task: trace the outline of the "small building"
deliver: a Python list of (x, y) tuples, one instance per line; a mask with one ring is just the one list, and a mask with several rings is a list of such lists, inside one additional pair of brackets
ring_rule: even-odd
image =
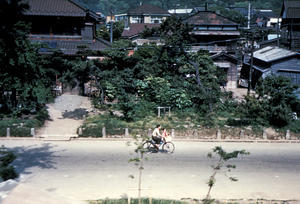
[(159, 24), (163, 22), (166, 18), (170, 16), (170, 14), (168, 11), (161, 8), (160, 7), (149, 4), (143, 4), (135, 8), (129, 9), (127, 13), (127, 21), (128, 25), (136, 23), (143, 23), (148, 24), (150, 23), (155, 24)]
[[(251, 85), (254, 89), (258, 80), (272, 74), (283, 76), (291, 79), (294, 84), (300, 85), (300, 54), (292, 51), (274, 46), (269, 46), (258, 50), (253, 53), (253, 59), (252, 76)], [(249, 78), (250, 64), (250, 58), (246, 58), (248, 59), (244, 61), (241, 72), (241, 79), (247, 82)]]
[(224, 52), (231, 53), (235, 53), (236, 49), (236, 44), (240, 37), (240, 33), (238, 29), (238, 24), (214, 12), (210, 11), (200, 11), (186, 18), (183, 22), (188, 24), (193, 27), (193, 29), (190, 34), (197, 41), (192, 47), (192, 51), (197, 51), (201, 49), (206, 50), (213, 54), (218, 53)]
[(284, 0), (281, 12), (281, 16), (282, 20), (281, 27), (282, 44), (286, 46), (289, 49), (300, 52), (300, 0)]
[[(125, 21), (125, 26), (124, 30), (122, 34), (122, 38), (130, 39), (132, 40), (136, 40), (140, 39), (140, 36), (145, 30), (147, 28), (151, 29), (152, 28), (159, 27), (162, 22), (168, 17), (171, 16), (169, 12), (159, 7), (153, 5), (147, 4), (143, 4), (138, 7), (130, 9), (129, 10), (126, 14), (118, 15), (116, 15), (116, 19), (121, 19)], [(152, 40), (147, 40), (147, 42), (152, 42), (160, 44), (160, 40), (158, 39), (154, 39)], [(144, 40), (145, 41), (143, 38), (143, 43), (141, 40), (138, 42), (143, 44)]]
[(97, 38), (95, 34), (97, 24), (104, 21), (103, 17), (88, 9), (83, 6), (76, 1), (72, 0), (27, 0), (30, 9), (24, 12), (24, 20), (31, 23), (31, 29), (29, 39), (33, 42), (42, 43), (48, 46), (40, 50), (41, 53), (52, 53), (53, 50), (60, 50), (66, 55), (74, 56), (81, 49), (88, 49), (94, 51), (100, 51), (110, 47), (110, 43), (102, 39)]
[(217, 68), (222, 70), (222, 72), (226, 75), (227, 79), (225, 83), (222, 85), (228, 89), (233, 89), (237, 88), (238, 75), (239, 71), (238, 70), (239, 64), (239, 60), (235, 57), (224, 52), (222, 52), (211, 56), (212, 59)]

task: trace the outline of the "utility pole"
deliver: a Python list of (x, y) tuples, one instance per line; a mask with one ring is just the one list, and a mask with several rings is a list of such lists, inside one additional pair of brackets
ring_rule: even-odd
[(247, 29), (250, 29), (250, 25), (251, 13), (251, 4), (249, 0), (248, 9), (248, 22)]
[(110, 15), (111, 13), (110, 26), (110, 43), (113, 43), (113, 13), (111, 8)]
[(248, 86), (247, 94), (249, 97), (251, 88), (252, 80), (252, 74), (253, 64), (253, 60), (254, 44), (254, 33), (252, 33), (251, 46), (251, 51), (250, 66), (249, 71)]

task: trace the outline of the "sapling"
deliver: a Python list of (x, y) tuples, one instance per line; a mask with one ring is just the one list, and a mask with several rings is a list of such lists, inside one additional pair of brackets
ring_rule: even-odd
[[(143, 147), (144, 142), (148, 139), (146, 136), (142, 136), (136, 135), (138, 136), (134, 136), (135, 143), (134, 141), (134, 143), (136, 147), (134, 151), (135, 151), (136, 154), (134, 158), (129, 159), (129, 162), (134, 162), (136, 166), (137, 166), (139, 171), (138, 182), (138, 203), (141, 204), (142, 202), (141, 198), (142, 182), (142, 173), (144, 169), (144, 162), (146, 158), (144, 157), (145, 151), (145, 150)], [(133, 179), (135, 177), (132, 175), (128, 176)]]
[[(231, 164), (227, 164), (228, 161), (232, 159), (234, 159), (240, 156), (241, 155), (246, 155), (250, 154), (250, 153), (244, 150), (235, 151), (227, 153), (221, 146), (215, 146), (217, 147), (213, 148), (213, 152), (208, 153), (208, 158), (212, 159), (213, 158), (217, 158), (217, 163), (214, 165), (212, 165), (213, 172), (209, 179), (208, 183), (209, 189), (205, 199), (204, 198), (204, 203), (210, 203), (212, 202), (210, 194), (213, 186), (215, 185), (216, 181), (216, 176), (221, 170), (225, 169), (225, 175), (227, 176), (226, 172), (231, 172), (231, 170), (236, 168), (236, 166)], [(237, 181), (238, 179), (234, 177), (228, 176), (231, 181)]]

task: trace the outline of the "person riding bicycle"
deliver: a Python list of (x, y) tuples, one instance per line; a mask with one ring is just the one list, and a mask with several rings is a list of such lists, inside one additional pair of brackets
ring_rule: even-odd
[(155, 144), (157, 147), (158, 149), (160, 142), (161, 144), (162, 136), (160, 133), (161, 126), (159, 125), (158, 124), (152, 133), (152, 138), (155, 143)]

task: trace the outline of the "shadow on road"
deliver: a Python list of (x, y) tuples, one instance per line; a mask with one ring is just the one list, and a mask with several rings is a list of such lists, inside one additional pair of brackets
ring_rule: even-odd
[(14, 167), (15, 165), (16, 171), (20, 174), (31, 174), (30, 168), (34, 167), (38, 167), (42, 169), (56, 169), (54, 158), (60, 157), (53, 154), (58, 152), (53, 150), (55, 146), (48, 143), (46, 143), (41, 145), (35, 145), (24, 147), (25, 146), (11, 148), (7, 148), (12, 151), (16, 154), (17, 158), (13, 163)]

